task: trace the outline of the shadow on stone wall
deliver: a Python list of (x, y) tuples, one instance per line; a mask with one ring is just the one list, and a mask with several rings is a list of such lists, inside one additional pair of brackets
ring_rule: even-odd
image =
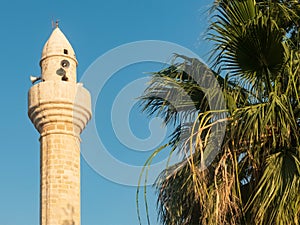
[(70, 219), (64, 220), (62, 224), (63, 225), (75, 225), (75, 221), (73, 219), (74, 211), (74, 207), (69, 204), (68, 204), (66, 208), (63, 209), (65, 214), (66, 219), (67, 218), (71, 218)]
[(72, 219), (72, 221), (66, 220), (61, 224), (64, 225), (75, 225), (75, 223)]

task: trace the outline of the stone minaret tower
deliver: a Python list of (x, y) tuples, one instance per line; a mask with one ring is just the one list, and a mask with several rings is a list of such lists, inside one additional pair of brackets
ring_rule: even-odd
[(33, 124), (40, 134), (40, 149), (41, 153), (40, 164), (40, 225), (80, 225), (80, 134), (91, 117), (91, 105), (90, 94), (82, 85), (76, 81), (76, 68), (78, 63), (73, 49), (68, 40), (57, 26), (44, 46), (40, 62), (41, 70), (41, 75), (40, 82), (32, 86), (28, 94), (28, 114)]

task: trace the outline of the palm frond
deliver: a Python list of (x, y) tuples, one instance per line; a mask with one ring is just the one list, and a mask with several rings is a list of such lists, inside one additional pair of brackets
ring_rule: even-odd
[[(153, 158), (161, 151), (167, 151), (169, 145), (170, 155), (176, 151), (183, 158), (180, 163), (167, 167), (158, 178), (155, 186), (158, 196), (157, 206), (161, 223), (167, 225), (199, 224), (210, 225), (218, 224), (223, 225), (254, 225), (270, 224), (275, 225), (300, 224), (300, 102), (300, 51), (299, 40), (295, 40), (295, 34), (299, 33), (299, 13), (297, 4), (290, 1), (219, 0), (215, 2), (213, 21), (210, 27), (209, 39), (216, 43), (213, 53), (213, 71), (198, 60), (180, 55), (175, 55), (174, 63), (164, 70), (153, 73), (149, 85), (141, 99), (141, 104), (149, 116), (161, 116), (167, 124), (174, 125), (174, 130), (165, 145), (155, 151), (146, 164), (147, 169)], [(213, 99), (218, 108), (210, 104)]]

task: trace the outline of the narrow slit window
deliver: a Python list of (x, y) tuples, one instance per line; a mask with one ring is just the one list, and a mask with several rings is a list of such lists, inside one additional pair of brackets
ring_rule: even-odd
[(64, 49), (64, 54), (68, 55), (66, 54), (68, 54), (68, 50), (66, 49)]

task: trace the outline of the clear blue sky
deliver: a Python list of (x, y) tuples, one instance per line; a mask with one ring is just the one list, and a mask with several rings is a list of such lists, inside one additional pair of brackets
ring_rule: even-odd
[[(78, 71), (78, 80), (93, 61), (106, 52), (120, 45), (135, 41), (148, 40), (159, 40), (173, 42), (188, 48), (203, 57), (208, 50), (207, 45), (202, 40), (201, 34), (205, 31), (208, 23), (207, 10), (214, 0), (182, 1), (167, 0), (95, 1), (90, 0), (82, 1), (20, 1), (1, 1), (0, 11), (1, 23), (0, 61), (1, 69), (1, 87), (0, 92), (1, 114), (0, 118), (1, 146), (0, 169), (0, 225), (39, 225), (39, 136), (27, 116), (27, 92), (31, 86), (29, 75), (40, 75), (39, 62), (43, 45), (51, 33), (51, 20), (59, 19), (61, 29), (69, 39), (76, 53), (79, 62)], [(136, 187), (120, 185), (102, 177), (90, 167), (83, 158), (81, 161), (82, 225), (138, 225), (135, 203), (135, 195)], [(119, 91), (130, 82), (146, 75), (142, 72), (154, 71), (163, 67), (154, 63), (141, 63), (124, 69), (114, 75), (105, 86), (102, 97), (98, 99), (95, 113), (98, 132), (103, 134), (105, 144), (112, 155), (124, 162), (136, 165), (142, 165), (151, 152), (142, 155), (137, 151), (133, 151), (122, 144), (114, 134), (110, 121), (110, 113), (113, 100)], [(136, 106), (132, 110), (129, 123), (140, 138), (145, 138), (149, 135), (147, 115), (140, 114)], [(152, 224), (156, 224), (155, 196), (150, 192), (150, 213)], [(142, 224), (147, 224), (144, 216)]]

